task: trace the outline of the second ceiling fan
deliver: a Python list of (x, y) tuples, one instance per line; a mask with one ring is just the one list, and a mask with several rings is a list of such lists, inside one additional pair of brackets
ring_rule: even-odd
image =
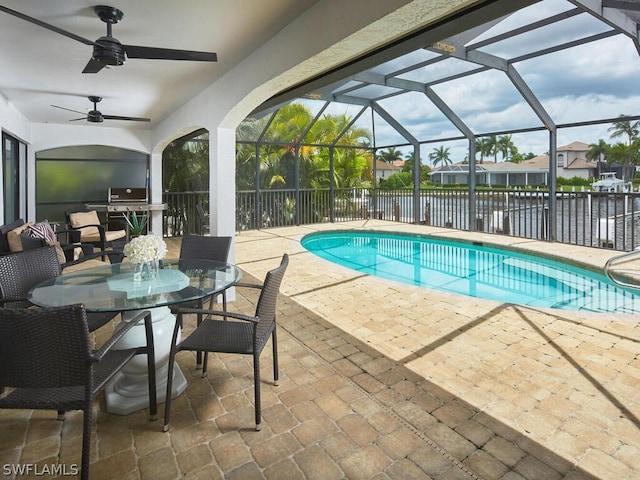
[(83, 117), (70, 120), (73, 121), (85, 120), (91, 123), (101, 123), (105, 120), (118, 120), (144, 122), (150, 122), (150, 118), (125, 116), (105, 115), (97, 109), (97, 105), (103, 98), (96, 96), (89, 96), (88, 98), (93, 104), (93, 109), (87, 113), (55, 105), (51, 105), (53, 107), (65, 110), (84, 115)]

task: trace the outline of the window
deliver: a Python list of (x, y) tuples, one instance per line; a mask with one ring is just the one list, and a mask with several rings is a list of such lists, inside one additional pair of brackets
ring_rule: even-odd
[(26, 216), (26, 159), (27, 149), (26, 144), (8, 134), (3, 132), (2, 136), (3, 166), (3, 184), (4, 224)]

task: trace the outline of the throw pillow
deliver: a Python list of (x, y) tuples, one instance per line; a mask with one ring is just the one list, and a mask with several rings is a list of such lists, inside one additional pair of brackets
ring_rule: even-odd
[(65, 253), (60, 243), (56, 241), (51, 241), (53, 242), (47, 242), (47, 245), (54, 246), (56, 251), (59, 263), (62, 264), (66, 263), (67, 259), (66, 258)]
[(30, 225), (28, 229), (29, 236), (42, 239), (48, 242), (56, 242), (56, 236), (51, 226), (48, 222), (44, 221)]
[(34, 222), (27, 222), (19, 227), (7, 233), (7, 242), (9, 246), (10, 252), (19, 252), (23, 251), (22, 241), (20, 235)]

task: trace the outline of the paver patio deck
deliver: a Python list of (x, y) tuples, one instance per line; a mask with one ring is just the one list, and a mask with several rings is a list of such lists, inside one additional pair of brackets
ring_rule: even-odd
[[(356, 228), (408, 231), (510, 244), (540, 252), (548, 251), (600, 266), (616, 252), (371, 220), (245, 232), (236, 235), (236, 263), (251, 277), (261, 279), (286, 251), (291, 261), (283, 283), (279, 314), (280, 386), (273, 387), (269, 347), (263, 352), (263, 431), (254, 432), (251, 359), (232, 355), (210, 357), (209, 378), (201, 379), (189, 352), (177, 357), (190, 382), (186, 392), (173, 403), (171, 432), (163, 433), (161, 423), (146, 422), (146, 411), (122, 417), (105, 413), (101, 399), (92, 458), (92, 478), (278, 478), (294, 478), (575, 479), (640, 479), (639, 328), (634, 317), (626, 315), (603, 315), (532, 308), (438, 292), (363, 275), (329, 263), (304, 250), (299, 242), (303, 235), (317, 230)], [(55, 412), (0, 411), (0, 464), (69, 464), (79, 460), (82, 414), (70, 413), (64, 423), (55, 421)], [(238, 293), (232, 308), (251, 311), (255, 298)], [(176, 240), (168, 241), (175, 253)]]

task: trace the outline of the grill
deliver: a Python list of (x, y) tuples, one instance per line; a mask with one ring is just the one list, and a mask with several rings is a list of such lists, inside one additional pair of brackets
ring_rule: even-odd
[(161, 211), (167, 209), (168, 205), (163, 203), (159, 204), (155, 204), (149, 203), (147, 188), (132, 188), (109, 188), (108, 195), (108, 203), (102, 204), (85, 204), (86, 208), (102, 212), (106, 212), (108, 228), (110, 230), (128, 229), (126, 222), (123, 217), (123, 215), (129, 216), (129, 212), (134, 212), (147, 213), (153, 211)]
[(108, 195), (108, 203), (104, 204), (86, 204), (86, 208), (110, 213), (123, 212), (138, 212), (161, 211), (168, 208), (168, 204), (157, 204), (149, 203), (147, 188), (129, 187), (131, 188), (109, 188)]

